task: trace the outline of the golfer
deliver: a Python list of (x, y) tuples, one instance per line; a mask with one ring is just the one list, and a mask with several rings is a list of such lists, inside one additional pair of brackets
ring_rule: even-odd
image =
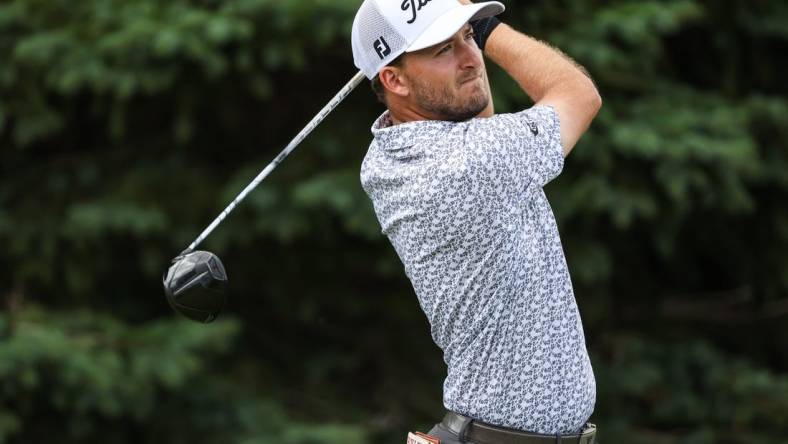
[[(565, 159), (600, 109), (601, 99), (589, 75), (563, 53), (517, 31), (494, 18), (505, 9), (501, 3), (448, 0), (364, 0), (357, 14), (351, 31), (355, 64), (372, 80), (373, 88), (387, 109), (372, 126), (373, 139), (361, 167), (361, 183), (372, 201), (382, 230), (396, 250), (430, 324), (433, 339), (442, 350), (448, 373), (442, 388), (446, 417), (426, 434), (408, 434), (409, 443), (594, 443), (595, 427), (588, 423), (595, 405), (595, 380), (557, 226), (543, 187), (561, 173)], [(536, 105), (514, 114), (495, 114), (483, 54), (506, 71)]]

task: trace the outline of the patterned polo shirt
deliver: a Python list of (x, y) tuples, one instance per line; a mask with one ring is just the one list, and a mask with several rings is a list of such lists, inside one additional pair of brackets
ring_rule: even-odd
[(583, 329), (556, 223), (542, 187), (562, 172), (563, 159), (558, 116), (552, 107), (536, 106), (521, 112), (459, 122), (421, 121), (392, 125), (387, 111), (372, 125), (373, 140), (362, 164), (361, 181), (374, 206), (382, 231), (393, 245), (430, 324), (433, 339), (443, 352), (448, 373), (443, 386), (445, 408), (491, 424), (545, 434), (576, 432), (591, 417), (596, 397), (595, 380), (586, 347)]

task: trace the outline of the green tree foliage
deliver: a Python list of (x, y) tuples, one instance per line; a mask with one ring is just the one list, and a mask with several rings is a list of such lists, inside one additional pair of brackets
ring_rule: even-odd
[(314, 425), (290, 420), (270, 399), (250, 397), (239, 387), (230, 385), (223, 364), (237, 339), (240, 324), (225, 320), (206, 326), (186, 322), (159, 321), (140, 326), (131, 326), (104, 315), (78, 310), (56, 313), (32, 309), (1, 319), (8, 335), (0, 345), (0, 377), (2, 381), (2, 406), (0, 410), (0, 443), (22, 432), (26, 442), (47, 442), (55, 433), (59, 442), (108, 442), (112, 443), (151, 442), (222, 442), (307, 444), (314, 441), (337, 443), (363, 443), (363, 433), (357, 428), (338, 425)]
[[(354, 73), (348, 35), (359, 0), (10, 0), (0, 3), (0, 294), (8, 305), (0, 368), (4, 385), (0, 436), (32, 443), (55, 431), (68, 440), (179, 442), (222, 436), (221, 442), (402, 442), (403, 432), (438, 420), (443, 363), (396, 256), (382, 234), (357, 178), (372, 121), (382, 110), (368, 90), (354, 93), (205, 243), (224, 259), (233, 285), (228, 310), (238, 321), (202, 326), (175, 322), (162, 296), (159, 280), (172, 256), (184, 248)], [(503, 20), (562, 49), (588, 69), (603, 95), (604, 109), (569, 159), (562, 177), (547, 188), (558, 220), (599, 383), (597, 415), (603, 442), (662, 443), (776, 443), (786, 435), (788, 317), (788, 102), (784, 77), (788, 47), (788, 8), (783, 1), (627, 1), (561, 0), (509, 3)], [(528, 98), (498, 68), (490, 67), (498, 112), (529, 107)]]
[(784, 412), (788, 410), (788, 376), (775, 374), (755, 366), (743, 359), (731, 356), (700, 340), (675, 343), (666, 343), (629, 335), (622, 335), (602, 342), (596, 348), (605, 356), (595, 356), (595, 362), (599, 363), (595, 369), (600, 390), (599, 398), (604, 400), (597, 409), (597, 414), (606, 425), (603, 435), (608, 442), (637, 442), (645, 444), (671, 443), (694, 444), (782, 443), (787, 423)]

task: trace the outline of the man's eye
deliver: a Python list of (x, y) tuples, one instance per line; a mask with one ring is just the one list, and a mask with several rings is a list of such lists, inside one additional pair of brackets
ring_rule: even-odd
[(443, 54), (447, 52), (451, 49), (451, 45), (448, 45), (440, 49), (441, 50), (437, 53), (439, 54)]
[(472, 31), (466, 34), (466, 39), (473, 39), (475, 36), (475, 32)]

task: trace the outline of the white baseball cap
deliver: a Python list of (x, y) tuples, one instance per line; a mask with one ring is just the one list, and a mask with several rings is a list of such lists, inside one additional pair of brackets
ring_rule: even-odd
[(355, 17), (352, 29), (352, 46), (355, 65), (370, 79), (374, 78), (381, 69), (403, 53), (416, 51), (445, 41), (461, 29), (467, 22), (500, 14), (505, 9), (502, 3), (495, 1), (464, 5), (455, 0), (364, 0)]

